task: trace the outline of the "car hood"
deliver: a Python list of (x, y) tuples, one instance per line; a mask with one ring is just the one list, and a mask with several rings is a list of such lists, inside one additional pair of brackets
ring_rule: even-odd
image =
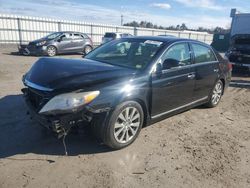
[(24, 77), (24, 84), (32, 87), (36, 86), (50, 90), (57, 90), (64, 89), (68, 90), (79, 89), (83, 89), (86, 87), (92, 87), (98, 84), (101, 84), (112, 80), (116, 80), (120, 78), (124, 78), (128, 79), (135, 74), (135, 70), (129, 69), (100, 62), (87, 59), (76, 59), (50, 58), (41, 58), (34, 64), (30, 70)]
[(29, 42), (29, 45), (34, 45), (41, 42), (46, 41), (46, 42), (51, 41), (46, 38), (42, 38), (40, 39), (39, 39)]

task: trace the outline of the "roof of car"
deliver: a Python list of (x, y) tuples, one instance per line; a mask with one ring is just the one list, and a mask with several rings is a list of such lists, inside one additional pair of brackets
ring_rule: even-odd
[(72, 33), (85, 34), (81, 32), (70, 31), (61, 31), (58, 33)]
[(172, 43), (181, 41), (192, 42), (196, 42), (204, 44), (206, 44), (199, 41), (190, 39), (188, 39), (175, 37), (161, 36), (133, 36), (135, 37), (131, 37), (129, 38), (141, 39), (150, 40), (154, 40), (168, 43)]

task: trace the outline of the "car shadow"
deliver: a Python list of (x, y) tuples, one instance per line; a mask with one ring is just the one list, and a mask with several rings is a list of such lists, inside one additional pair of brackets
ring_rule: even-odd
[[(27, 110), (26, 105), (22, 98), (22, 95), (10, 95), (4, 97), (0, 99), (0, 120), (1, 118), (0, 127), (0, 159), (10, 157), (19, 154), (23, 154), (32, 153), (46, 155), (65, 155), (65, 149), (63, 144), (62, 139), (57, 139), (53, 134), (31, 121), (29, 117), (26, 113)], [(106, 152), (112, 151), (104, 145), (99, 144), (91, 134), (89, 130), (85, 128), (76, 133), (69, 134), (65, 139), (66, 146), (68, 153), (68, 155), (73, 156), (81, 154), (90, 154)]]

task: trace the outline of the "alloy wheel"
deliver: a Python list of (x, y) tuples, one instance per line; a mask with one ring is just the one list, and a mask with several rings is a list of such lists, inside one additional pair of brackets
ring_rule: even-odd
[(48, 46), (47, 52), (49, 56), (55, 56), (56, 54), (56, 48), (52, 46), (50, 46), (49, 48)]
[(127, 143), (135, 136), (138, 131), (141, 121), (141, 116), (138, 110), (134, 107), (128, 107), (124, 109), (118, 116), (114, 126), (114, 136), (117, 142), (122, 143), (122, 144)]
[(84, 50), (84, 54), (86, 55), (93, 49), (89, 46), (86, 46)]
[(212, 96), (212, 103), (215, 105), (217, 105), (219, 102), (221, 98), (223, 91), (223, 86), (221, 82), (217, 82), (214, 88)]

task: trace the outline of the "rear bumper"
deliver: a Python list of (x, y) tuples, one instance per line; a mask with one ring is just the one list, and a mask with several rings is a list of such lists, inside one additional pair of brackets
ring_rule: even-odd
[(18, 48), (20, 54), (27, 55), (47, 55), (47, 46), (36, 46), (24, 45), (20, 45)]

